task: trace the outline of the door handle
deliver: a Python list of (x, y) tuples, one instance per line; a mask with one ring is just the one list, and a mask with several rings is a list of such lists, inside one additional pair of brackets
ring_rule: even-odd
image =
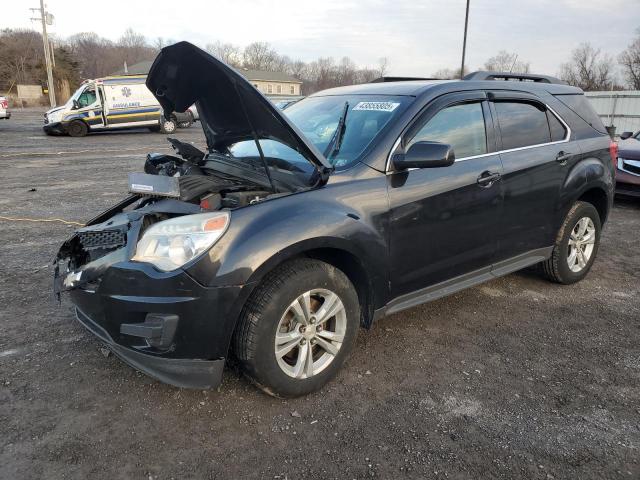
[(491, 186), (498, 180), (501, 178), (501, 175), (502, 174), (488, 171), (484, 171), (477, 179), (478, 185), (484, 188), (487, 188)]
[(569, 158), (570, 159), (573, 155), (574, 154), (568, 152), (562, 151), (560, 151), (557, 155), (555, 159), (558, 163), (565, 164)]

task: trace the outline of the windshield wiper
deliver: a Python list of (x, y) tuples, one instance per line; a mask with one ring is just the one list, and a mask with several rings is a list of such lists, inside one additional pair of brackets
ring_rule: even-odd
[(349, 108), (349, 103), (345, 102), (343, 110), (338, 122), (335, 132), (326, 148), (324, 152), (324, 156), (329, 160), (336, 155), (339, 151), (341, 147), (342, 142), (346, 128), (345, 127), (346, 120)]

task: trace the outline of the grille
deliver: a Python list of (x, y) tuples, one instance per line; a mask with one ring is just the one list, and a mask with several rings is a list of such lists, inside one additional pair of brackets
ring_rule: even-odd
[(126, 242), (125, 233), (115, 230), (105, 230), (103, 231), (88, 231), (79, 233), (79, 240), (85, 250), (101, 248), (117, 248), (125, 245)]

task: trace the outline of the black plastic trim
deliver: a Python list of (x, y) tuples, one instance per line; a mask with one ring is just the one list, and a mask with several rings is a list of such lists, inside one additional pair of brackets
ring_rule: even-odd
[(106, 344), (111, 351), (123, 361), (132, 367), (159, 381), (178, 387), (200, 389), (216, 388), (221, 382), (225, 362), (224, 358), (214, 360), (192, 359), (183, 359), (167, 358), (145, 354), (122, 346), (115, 343), (106, 331), (76, 307), (76, 315), (79, 322)]

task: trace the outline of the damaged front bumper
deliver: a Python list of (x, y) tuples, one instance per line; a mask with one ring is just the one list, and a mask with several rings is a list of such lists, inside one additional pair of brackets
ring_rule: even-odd
[[(237, 312), (235, 309), (244, 286), (207, 287), (182, 269), (166, 272), (159, 271), (150, 264), (130, 261), (146, 212), (140, 210), (113, 215), (108, 221), (82, 228), (64, 244), (58, 256), (54, 281), (54, 293), (67, 292), (75, 307), (78, 320), (126, 363), (148, 375), (171, 385), (190, 388), (213, 388), (219, 385)], [(86, 261), (86, 245), (94, 247), (99, 242), (111, 249), (108, 253)], [(158, 202), (157, 210), (175, 210), (180, 207), (171, 202)], [(69, 264), (69, 258), (85, 258), (81, 265)]]
[(224, 365), (224, 359), (212, 360), (182, 359), (166, 358), (145, 354), (133, 349), (126, 348), (116, 343), (103, 328), (76, 307), (76, 316), (79, 322), (106, 344), (120, 359), (132, 367), (162, 382), (179, 387), (204, 389), (209, 388), (214, 388), (220, 384)]
[(229, 337), (227, 326), (229, 315), (228, 309), (240, 294), (242, 287), (203, 287), (184, 271), (167, 273), (155, 271), (151, 266), (129, 262), (111, 265), (106, 271), (97, 287), (87, 286), (68, 290), (71, 300), (75, 307), (78, 320), (127, 364), (165, 383), (180, 387), (205, 389), (217, 387), (221, 381)]
[(66, 134), (66, 129), (64, 125), (60, 122), (53, 122), (51, 123), (47, 123), (43, 125), (43, 129), (46, 134), (53, 135), (61, 135)]

